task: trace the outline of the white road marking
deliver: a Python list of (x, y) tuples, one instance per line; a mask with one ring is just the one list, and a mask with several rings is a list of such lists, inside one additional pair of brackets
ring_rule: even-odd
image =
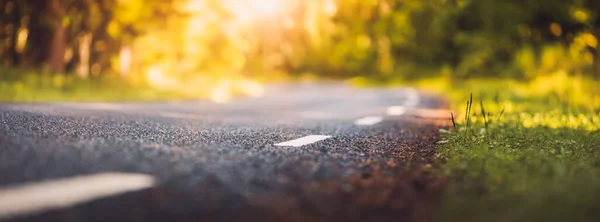
[(373, 125), (378, 123), (382, 121), (384, 119), (380, 116), (368, 116), (355, 120), (354, 123), (356, 125)]
[(96, 199), (152, 187), (156, 183), (155, 179), (151, 176), (143, 174), (125, 173), (101, 173), (103, 174), (90, 175), (25, 184), (20, 186), (6, 187), (0, 188), (0, 219), (5, 219), (13, 217), (43, 212), (48, 210), (66, 208)]
[(299, 147), (326, 139), (331, 137), (332, 136), (324, 135), (311, 135), (289, 141), (273, 144), (276, 146), (286, 146)]
[(390, 106), (392, 107), (388, 107), (387, 111), (387, 115), (394, 116), (398, 116), (402, 115), (406, 113), (406, 108), (403, 106)]

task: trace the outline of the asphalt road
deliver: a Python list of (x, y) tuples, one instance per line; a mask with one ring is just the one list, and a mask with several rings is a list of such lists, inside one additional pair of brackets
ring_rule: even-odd
[(450, 113), (441, 99), (409, 88), (388, 88), (357, 89), (338, 83), (324, 84), (276, 85), (268, 87), (264, 97), (239, 99), (224, 104), (202, 101), (156, 102), (148, 103), (0, 103), (0, 220), (17, 221), (353, 221), (394, 221), (423, 219), (436, 204), (443, 183), (428, 175), (440, 127), (447, 126)]

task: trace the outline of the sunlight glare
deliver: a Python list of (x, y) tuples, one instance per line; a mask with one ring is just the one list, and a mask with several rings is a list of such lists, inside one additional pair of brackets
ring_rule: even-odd
[(130, 48), (125, 46), (126, 47), (122, 47), (119, 52), (119, 72), (122, 74), (120, 75), (124, 75), (128, 74), (131, 68), (132, 58), (132, 53)]
[(24, 51), (28, 37), (29, 32), (28, 29), (20, 29), (18, 33), (17, 39), (16, 50), (18, 53), (22, 53)]
[(186, 34), (190, 37), (192, 37), (202, 33), (206, 30), (207, 25), (205, 19), (201, 17), (197, 16), (192, 16), (189, 21), (187, 30)]
[(273, 15), (279, 12), (282, 7), (281, 6), (281, 0), (251, 0), (250, 2), (255, 12), (258, 16), (266, 16)]
[(231, 85), (228, 81), (224, 81), (222, 82), (212, 89), (210, 96), (210, 98), (213, 102), (218, 103), (226, 103), (230, 101), (231, 101), (232, 97), (233, 97), (231, 91)]
[(146, 76), (148, 83), (155, 87), (165, 89), (173, 87), (179, 85), (177, 81), (164, 75), (164, 72), (162, 67), (156, 66), (151, 66), (147, 71)]
[(252, 15), (246, 4), (242, 4), (238, 1), (230, 0), (229, 1), (225, 1), (223, 4), (225, 8), (229, 10), (233, 15), (237, 21), (243, 23), (247, 23), (251, 21), (253, 16)]
[(263, 96), (264, 94), (264, 87), (259, 83), (255, 81), (247, 80), (246, 81), (242, 81), (242, 83), (240, 85), (240, 91), (241, 91), (246, 95), (254, 98), (258, 98)]
[(333, 0), (327, 0), (324, 2), (323, 9), (324, 11), (327, 15), (332, 16), (336, 14), (337, 12), (337, 5), (335, 1)]
[(258, 19), (272, 18), (274, 16), (281, 13), (284, 9), (283, 0), (253, 0), (243, 1), (233, 0), (229, 0), (224, 3), (224, 5), (234, 16), (239, 22), (244, 23), (248, 23)]
[(205, 0), (190, 0), (186, 5), (185, 3), (184, 9), (188, 12), (193, 12), (191, 13), (197, 12), (201, 12), (205, 7), (206, 9)]

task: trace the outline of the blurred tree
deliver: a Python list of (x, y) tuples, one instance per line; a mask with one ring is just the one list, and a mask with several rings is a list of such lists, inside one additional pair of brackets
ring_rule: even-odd
[(51, 71), (73, 73), (85, 76), (118, 71), (124, 75), (130, 72), (181, 80), (201, 77), (214, 78), (237, 75), (259, 75), (280, 71), (291, 73), (314, 72), (334, 77), (367, 76), (380, 79), (421, 77), (422, 73), (413, 71), (419, 67), (452, 69), (455, 77), (490, 76), (503, 76), (527, 79), (559, 69), (575, 73), (593, 73), (600, 80), (600, 53), (597, 46), (600, 35), (600, 1), (594, 0), (448, 0), (291, 0), (287, 1), (235, 0), (174, 0), (154, 1), (132, 0), (0, 0), (1, 13), (0, 20), (0, 54), (4, 65), (46, 68)]
[(19, 64), (19, 59), (20, 59), (17, 47), (18, 37), (19, 31), (21, 27), (21, 14), (23, 9), (21, 4), (15, 0), (11, 0), (9, 1), (2, 1), (1, 10), (2, 8), (2, 16), (0, 19), (2, 26), (0, 33), (1, 38), (4, 39), (4, 43), (1, 48), (3, 49), (2, 54), (5, 59), (3, 63), (9, 64), (15, 66)]

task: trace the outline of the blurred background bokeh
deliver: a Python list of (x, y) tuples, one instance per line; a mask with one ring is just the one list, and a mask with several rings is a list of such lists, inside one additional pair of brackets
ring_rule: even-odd
[[(259, 96), (263, 93), (262, 84), (272, 81), (327, 79), (348, 79), (357, 84), (383, 85), (407, 83), (424, 79), (436, 79), (446, 85), (481, 78), (498, 78), (521, 82), (537, 81), (541, 91), (548, 84), (564, 84), (566, 78), (589, 84), (590, 91), (596, 89), (600, 78), (600, 54), (598, 48), (600, 33), (600, 1), (594, 0), (276, 0), (0, 0), (0, 90), (0, 100), (19, 101), (64, 100), (141, 100), (183, 98), (209, 98), (223, 103), (236, 95)], [(600, 101), (599, 97), (590, 97), (593, 104)], [(580, 85), (571, 85), (571, 89), (576, 91)]]

